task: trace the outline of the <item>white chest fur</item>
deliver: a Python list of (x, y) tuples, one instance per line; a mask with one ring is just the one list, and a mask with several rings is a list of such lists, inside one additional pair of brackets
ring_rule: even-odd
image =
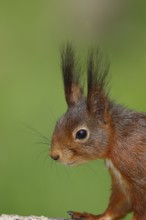
[(105, 220), (112, 220), (112, 217), (108, 216), (103, 219)]
[(108, 168), (109, 169), (113, 172), (112, 173), (117, 180), (117, 182), (118, 182), (120, 187), (123, 192), (127, 195), (127, 185), (120, 172), (114, 165), (111, 160), (107, 159), (106, 159), (105, 163)]

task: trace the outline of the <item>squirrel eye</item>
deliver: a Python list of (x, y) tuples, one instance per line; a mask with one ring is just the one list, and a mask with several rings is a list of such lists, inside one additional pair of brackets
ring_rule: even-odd
[(83, 139), (87, 137), (87, 131), (85, 129), (81, 129), (77, 131), (76, 135), (76, 139)]

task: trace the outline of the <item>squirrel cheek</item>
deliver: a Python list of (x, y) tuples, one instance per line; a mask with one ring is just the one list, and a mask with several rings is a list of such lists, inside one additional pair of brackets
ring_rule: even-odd
[(70, 159), (72, 159), (74, 155), (74, 151), (71, 149), (67, 149), (63, 151), (63, 158)]
[(72, 150), (74, 149), (66, 149), (62, 151), (62, 158), (60, 158), (60, 162), (66, 165), (70, 165), (75, 163), (76, 159), (76, 156), (74, 151)]

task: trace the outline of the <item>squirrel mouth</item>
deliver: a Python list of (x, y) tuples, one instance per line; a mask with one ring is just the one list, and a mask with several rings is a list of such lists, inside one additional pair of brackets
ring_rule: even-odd
[(70, 162), (65, 165), (70, 166), (76, 165), (76, 161), (72, 161), (74, 162)]

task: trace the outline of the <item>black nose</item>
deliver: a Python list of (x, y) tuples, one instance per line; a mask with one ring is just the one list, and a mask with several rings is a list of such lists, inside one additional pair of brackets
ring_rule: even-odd
[(59, 155), (51, 155), (51, 158), (54, 160), (58, 160), (59, 159)]

